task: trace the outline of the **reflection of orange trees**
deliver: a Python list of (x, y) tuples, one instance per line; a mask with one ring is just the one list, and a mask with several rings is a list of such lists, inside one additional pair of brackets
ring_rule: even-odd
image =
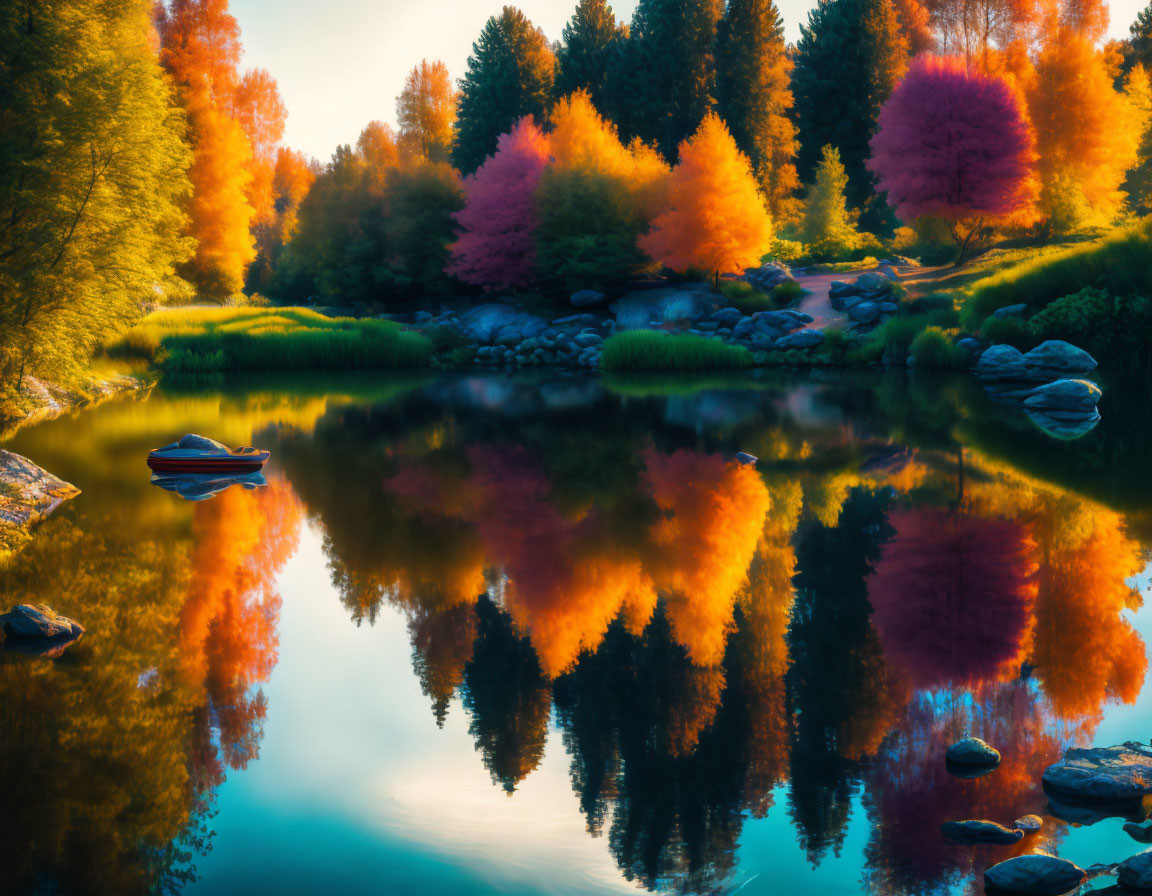
[[(277, 623), (281, 599), (275, 590), (275, 577), (295, 548), (302, 516), (300, 504), (284, 480), (272, 478), (267, 488), (250, 492), (233, 488), (194, 508), (193, 528), (196, 542), (191, 556), (192, 580), (181, 617), (180, 638), (185, 665), (192, 681), (203, 683), (207, 700), (204, 721), (210, 713), (220, 730), (219, 742), (225, 764), (242, 769), (258, 750), (259, 728), (267, 708), (262, 693), (251, 694), (252, 686), (267, 681), (277, 659)], [(214, 756), (201, 756), (209, 781), (220, 772)]]
[[(947, 690), (918, 696), (910, 703), (868, 774), (867, 802), (873, 822), (872, 840), (866, 852), (871, 889), (889, 894), (934, 892), (972, 877), (979, 868), (1040, 847), (1050, 847), (1063, 835), (1064, 827), (1057, 819), (1047, 818), (1042, 832), (1010, 847), (982, 847), (975, 850), (951, 845), (942, 839), (939, 826), (946, 821), (985, 817), (1011, 826), (1014, 818), (1043, 812), (1047, 802), (1037, 783), (1045, 767), (1061, 756), (1065, 743), (1053, 731), (1053, 722), (1036, 684), (1020, 680), (986, 686), (978, 696), (962, 691)], [(970, 732), (995, 743), (1005, 757), (993, 776), (966, 780), (949, 775), (940, 757), (952, 742)]]
[(475, 608), (471, 603), (455, 606), (445, 610), (415, 612), (409, 619), (409, 629), (413, 643), (413, 659), (423, 692), (432, 699), (434, 712), (438, 725), (442, 727), (452, 695), (463, 680), (465, 666), (472, 655), (477, 628)]
[(1017, 674), (1028, 647), (1036, 589), (1035, 545), (1026, 528), (1017, 522), (934, 509), (893, 512), (888, 519), (896, 534), (886, 545), (869, 583), (869, 597), (874, 613), (874, 621), (888, 661), (896, 664), (914, 687), (970, 684), (986, 680), (1007, 679)]
[(1125, 582), (1141, 569), (1138, 544), (1124, 534), (1122, 517), (1104, 508), (1065, 501), (1048, 501), (1040, 507), (1038, 529), (1042, 558), (1033, 663), (1056, 712), (1065, 719), (1098, 717), (1106, 699), (1134, 702), (1142, 684), (1147, 663), (1143, 639), (1122, 614), (1124, 609), (1138, 607), (1140, 598)]
[(666, 596), (669, 619), (674, 637), (686, 647), (693, 661), (702, 665), (717, 665), (723, 658), (727, 634), (732, 626), (734, 602), (745, 581), (771, 503), (766, 486), (753, 467), (724, 461), (720, 455), (707, 455), (681, 450), (666, 456), (650, 449), (645, 455), (646, 477), (662, 515), (651, 535), (655, 557), (652, 576), (659, 591)]

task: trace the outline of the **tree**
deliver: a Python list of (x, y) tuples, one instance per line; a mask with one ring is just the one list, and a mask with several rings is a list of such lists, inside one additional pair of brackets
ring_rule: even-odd
[(550, 46), (542, 31), (534, 26), (520, 10), (506, 5), (499, 17), (491, 17), (485, 25), (468, 61), (468, 70), (460, 85), (460, 94), (457, 107), (457, 129), (453, 160), (462, 173), (471, 174), (496, 150), (498, 137), (510, 131), (517, 122), (527, 115), (544, 122), (553, 87), (555, 60)]
[(788, 116), (793, 103), (789, 80), (792, 63), (786, 52), (781, 15), (773, 0), (728, 0), (724, 16), (718, 26), (716, 59), (717, 69), (717, 108), (740, 148), (750, 159), (758, 182), (775, 219), (780, 221), (795, 217), (798, 205), (794, 194), (799, 185), (794, 159), (798, 148), (795, 127)]
[(552, 112), (553, 130), (549, 137), (552, 162), (541, 178), (535, 198), (540, 220), (537, 232), (538, 268), (559, 287), (570, 291), (582, 288), (605, 289), (621, 282), (638, 272), (649, 260), (637, 243), (655, 215), (668, 170), (659, 154), (637, 142), (626, 148), (620, 143), (614, 127), (597, 113), (587, 92), (580, 90), (558, 103)]
[(620, 43), (609, 70), (607, 110), (618, 126), (624, 139), (638, 138), (655, 145), (667, 158), (674, 158), (678, 145), (695, 131), (706, 114), (712, 109), (715, 90), (715, 56), (716, 32), (723, 8), (723, 0), (640, 0), (634, 13), (628, 40)]
[(908, 42), (910, 52), (913, 56), (933, 50), (936, 46), (937, 40), (932, 28), (932, 18), (928, 7), (919, 0), (893, 0), (893, 7), (901, 30)]
[(808, 251), (815, 255), (831, 259), (839, 258), (861, 247), (864, 237), (857, 229), (846, 207), (845, 191), (849, 182), (838, 150), (826, 145), (822, 151), (822, 160), (812, 184), (807, 191), (801, 228), (801, 237)]
[(745, 267), (755, 265), (768, 250), (772, 237), (772, 222), (759, 193), (747, 159), (740, 151), (723, 122), (714, 114), (708, 114), (694, 135), (680, 146), (679, 162), (672, 172), (668, 192), (667, 210), (654, 219), (652, 231), (641, 240), (641, 246), (651, 257), (676, 270), (698, 268), (714, 273), (717, 279), (720, 272), (741, 273)]
[(257, 239), (257, 249), (260, 254), (260, 233), (270, 225), (275, 215), (273, 185), (277, 149), (284, 133), (287, 111), (279, 92), (275, 79), (264, 69), (253, 69), (245, 72), (240, 80), (232, 97), (232, 117), (237, 120), (251, 146), (251, 178), (247, 192), (248, 203), (253, 207), (252, 228)]
[(627, 27), (618, 24), (612, 9), (605, 0), (579, 0), (576, 10), (562, 32), (562, 42), (557, 52), (556, 61), (555, 95), (561, 99), (578, 90), (586, 90), (595, 106), (601, 109), (605, 108), (607, 79), (612, 56), (618, 41), (627, 39)]
[(384, 243), (387, 253), (383, 259), (387, 273), (381, 279), (385, 289), (400, 297), (413, 297), (419, 294), (445, 292), (448, 288), (443, 271), (450, 257), (449, 246), (454, 239), (455, 215), (463, 205), (463, 195), (458, 173), (446, 162), (405, 162), (390, 171), (384, 194)]
[(1141, 122), (1141, 135), (1137, 164), (1128, 171), (1124, 185), (1130, 207), (1145, 210), (1152, 208), (1152, 82), (1143, 63), (1136, 63), (1129, 71), (1124, 82), (1124, 94), (1130, 105), (1138, 115)]
[(871, 142), (873, 156), (867, 164), (902, 219), (908, 222), (925, 215), (938, 216), (951, 222), (961, 261), (971, 239), (991, 219), (1002, 218), (1029, 207), (1036, 196), (1031, 171), (1035, 158), (1032, 137), (1021, 102), (1003, 78), (987, 76), (969, 67), (962, 59), (923, 56), (916, 59), (881, 111), (878, 130)]
[(535, 232), (537, 216), (534, 204), (534, 191), (548, 161), (548, 140), (529, 115), (499, 139), (497, 152), (464, 181), (465, 207), (455, 215), (461, 234), (451, 248), (452, 260), (445, 271), (469, 284), (499, 288), (522, 288), (535, 281)]
[(299, 205), (315, 180), (318, 172), (316, 163), (297, 151), (281, 147), (277, 149), (272, 171), (272, 214), (270, 220), (257, 222), (254, 228), (258, 254), (257, 260), (249, 270), (248, 285), (254, 290), (276, 290), (276, 277), (283, 250), (297, 230)]
[(447, 67), (443, 62), (424, 60), (407, 75), (404, 89), (397, 100), (397, 119), (400, 129), (400, 145), (408, 153), (430, 162), (446, 162), (450, 160), (456, 114), (457, 93), (451, 82)]
[(1039, 3), (1035, 0), (927, 0), (926, 5), (938, 36), (938, 47), (942, 53), (962, 54), (967, 62), (980, 68), (986, 74), (992, 70), (996, 53), (1027, 37), (1027, 30), (1039, 20)]
[(56, 381), (76, 375), (101, 341), (139, 317), (141, 301), (153, 297), (192, 248), (180, 235), (184, 221), (180, 206), (187, 194), (189, 153), (183, 141), (184, 117), (175, 109), (155, 56), (148, 4), (131, 0), (110, 3), (78, 1), (58, 6), (9, 3), (0, 8), (0, 233), (0, 379), (5, 388), (17, 388), (24, 373), (50, 374)]
[(802, 180), (810, 181), (821, 157), (822, 147), (828, 144), (838, 149), (848, 177), (847, 200), (852, 207), (861, 207), (875, 195), (873, 181), (865, 167), (869, 141), (875, 130), (878, 113), (907, 66), (908, 43), (901, 31), (890, 0), (823, 0), (809, 14), (808, 25), (801, 25), (801, 37), (796, 48), (792, 84), (796, 119), (801, 144), (796, 163)]
[[(1058, 229), (1065, 230), (1088, 224), (1107, 224), (1118, 214), (1125, 196), (1121, 189), (1127, 170), (1137, 163), (1142, 121), (1140, 114), (1115, 88), (1102, 56), (1087, 36), (1070, 28), (1061, 26), (1041, 50), (1026, 97), (1039, 157), (1037, 169), (1041, 185), (1040, 213), (1051, 222), (1060, 207), (1069, 207), (1069, 192), (1073, 206), (1083, 208), (1083, 220), (1068, 220)], [(1068, 121), (1076, 121), (1076, 127), (1068, 127)]]
[[(227, 0), (171, 0), (167, 7), (158, 5), (156, 15), (161, 44), (160, 61), (171, 77), (188, 117), (194, 159), (188, 174), (194, 188), (188, 210), (188, 234), (196, 240), (195, 256), (180, 272), (205, 295), (219, 298), (238, 291), (243, 287), (245, 270), (256, 254), (249, 228), (255, 213), (247, 195), (252, 181), (252, 147), (239, 121), (233, 117), (233, 101), (240, 84), (237, 68), (241, 51), (239, 26), (227, 7)], [(247, 119), (257, 121), (255, 113)]]
[(1141, 64), (1147, 69), (1152, 66), (1152, 3), (1140, 11), (1129, 29), (1130, 37), (1128, 42), (1133, 60)]

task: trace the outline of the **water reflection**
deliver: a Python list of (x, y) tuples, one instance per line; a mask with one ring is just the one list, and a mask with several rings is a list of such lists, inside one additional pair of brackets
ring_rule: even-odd
[[(814, 867), (842, 852), (853, 812), (862, 806), (871, 832), (859, 876), (873, 893), (944, 892), (1015, 852), (1059, 848), (1068, 828), (1056, 818), (1014, 847), (956, 848), (939, 837), (940, 822), (977, 816), (1010, 821), (1047, 810), (1038, 777), (1069, 743), (1089, 741), (1111, 704), (1135, 702), (1146, 674), (1146, 647), (1128, 617), (1140, 600), (1127, 583), (1143, 564), (1129, 517), (958, 439), (986, 425), (963, 385), (764, 384), (699, 392), (579, 379), (548, 384), (467, 377), (364, 396), (345, 389), (155, 394), (145, 405), (117, 404), (26, 432), (16, 448), (82, 486), (85, 493), (0, 574), (3, 591), (80, 618), (89, 634), (57, 662), (0, 661), (0, 784), (12, 798), (0, 824), (0, 856), (19, 887), (128, 892), (177, 886), (209, 847), (214, 792), (258, 756), (270, 707), (262, 689), (277, 666), (281, 602), (276, 585), (308, 519), (322, 532), (329, 578), (354, 625), (371, 626), (390, 613), (406, 617), (414, 672), (438, 727), (455, 711), (465, 714), (473, 758), (511, 798), (552, 750), (567, 754), (574, 796), (589, 836), (602, 838), (623, 878), (660, 892), (720, 893), (739, 876), (741, 838), (748, 823), (782, 812)], [(140, 485), (139, 463), (124, 461), (164, 429), (192, 428), (215, 413), (220, 437), (273, 448), (267, 481), (160, 482), (192, 503)], [(947, 775), (941, 758), (948, 743), (969, 732), (993, 742), (1006, 758), (994, 775), (970, 781)], [(757, 468), (734, 461), (737, 449), (760, 456)], [(1079, 443), (1096, 452), (1105, 427)]]
[(225, 475), (188, 473), (167, 473), (153, 472), (150, 479), (153, 485), (166, 490), (174, 492), (189, 501), (198, 501), (209, 500), (234, 485), (250, 490), (266, 486), (267, 482), (262, 473), (250, 473)]

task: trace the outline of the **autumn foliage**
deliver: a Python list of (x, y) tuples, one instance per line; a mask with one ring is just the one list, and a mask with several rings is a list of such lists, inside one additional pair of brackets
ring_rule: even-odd
[(868, 167), (877, 175), (878, 186), (905, 221), (931, 214), (955, 222), (968, 220), (967, 235), (985, 219), (1003, 217), (1024, 209), (1034, 200), (1031, 166), (1034, 160), (1033, 140), (1022, 104), (1006, 82), (971, 69), (961, 58), (922, 56), (916, 59), (881, 111)]
[(767, 251), (773, 234), (772, 224), (747, 161), (718, 115), (708, 114), (694, 135), (680, 146), (678, 163), (671, 173), (666, 210), (654, 219), (652, 231), (641, 240), (641, 245), (655, 260), (675, 270), (700, 269), (713, 273), (726, 272), (741, 273), (747, 267), (755, 265)]

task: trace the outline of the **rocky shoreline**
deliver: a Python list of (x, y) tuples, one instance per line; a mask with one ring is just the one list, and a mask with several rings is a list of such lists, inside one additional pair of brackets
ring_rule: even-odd
[(17, 431), (25, 426), (47, 421), (75, 410), (96, 405), (112, 398), (131, 393), (147, 393), (155, 383), (127, 374), (118, 374), (107, 377), (95, 378), (84, 384), (83, 390), (66, 388), (26, 374), (18, 388), (15, 406), (0, 414), (0, 438), (9, 438)]

